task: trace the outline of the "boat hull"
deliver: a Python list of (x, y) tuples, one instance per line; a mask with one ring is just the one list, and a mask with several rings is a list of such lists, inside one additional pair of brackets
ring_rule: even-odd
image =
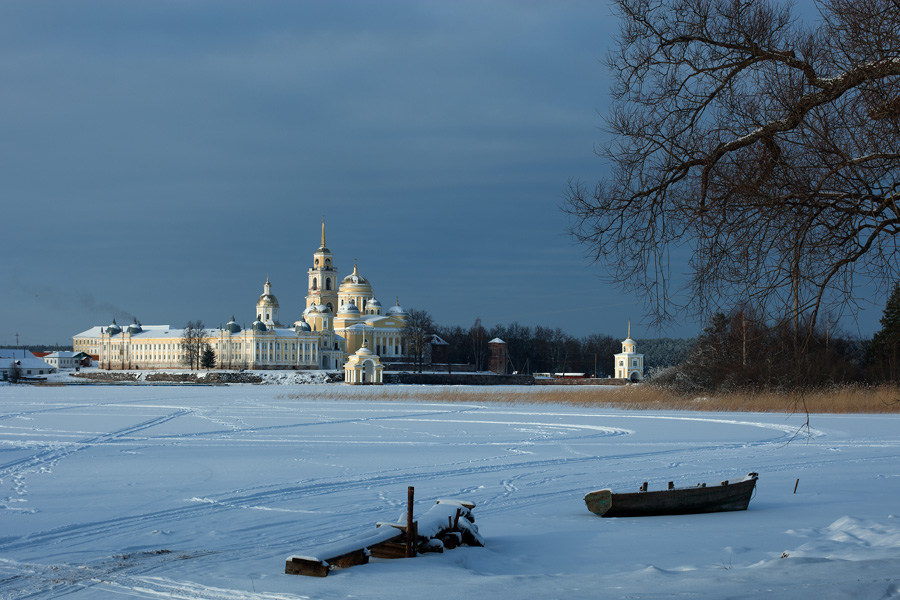
[(723, 482), (724, 485), (629, 493), (613, 493), (609, 490), (601, 490), (589, 493), (583, 498), (590, 511), (602, 517), (627, 517), (692, 514), (747, 510), (758, 478), (754, 475), (738, 482)]

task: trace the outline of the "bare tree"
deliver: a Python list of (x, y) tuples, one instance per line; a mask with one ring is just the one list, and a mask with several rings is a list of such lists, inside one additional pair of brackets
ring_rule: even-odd
[(199, 320), (195, 321), (189, 321), (185, 326), (183, 330), (181, 345), (182, 354), (182, 363), (192, 369), (199, 368), (202, 355), (203, 344), (204, 324)]
[(434, 327), (433, 319), (427, 311), (415, 309), (409, 309), (404, 333), (405, 343), (408, 359), (413, 363), (415, 371), (422, 372), (425, 356), (426, 337)]
[[(646, 299), (657, 324), (689, 311), (707, 318), (721, 308), (752, 305), (763, 316), (789, 316), (801, 345), (810, 336), (823, 310), (837, 315), (856, 312), (854, 285), (862, 278), (887, 289), (898, 273), (900, 169), (900, 0), (822, 0), (817, 3), (822, 19), (807, 27), (795, 19), (789, 7), (772, 0), (615, 0), (622, 23), (617, 48), (607, 60), (615, 77), (614, 102), (606, 124), (614, 139), (598, 153), (610, 162), (610, 174), (593, 188), (571, 181), (564, 206), (572, 218), (571, 233), (588, 247), (591, 258), (608, 266), (608, 279)], [(672, 271), (690, 272), (690, 279), (681, 289), (673, 285)]]

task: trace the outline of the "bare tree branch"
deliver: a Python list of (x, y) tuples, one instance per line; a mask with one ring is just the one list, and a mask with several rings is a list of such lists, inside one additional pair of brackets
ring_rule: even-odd
[[(722, 307), (748, 304), (767, 316), (791, 316), (798, 328), (801, 320), (811, 331), (823, 310), (855, 311), (855, 287), (861, 277), (887, 288), (898, 275), (898, 236), (900, 225), (900, 0), (823, 0), (819, 6), (822, 19), (813, 27), (803, 25), (778, 0), (615, 0), (622, 20), (618, 48), (606, 60), (615, 77), (612, 107), (606, 124), (613, 141), (598, 153), (611, 164), (609, 174), (591, 189), (576, 181), (570, 182), (564, 207), (571, 217), (571, 234), (588, 248), (589, 256), (607, 267), (608, 280), (644, 297), (657, 324), (687, 311), (707, 317)], [(690, 281), (683, 290), (672, 287), (672, 271), (689, 272)]]

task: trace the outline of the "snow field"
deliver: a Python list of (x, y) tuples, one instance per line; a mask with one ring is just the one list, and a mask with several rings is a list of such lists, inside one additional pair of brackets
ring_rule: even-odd
[[(140, 386), (0, 387), (0, 598), (266, 598), (555, 598), (757, 597), (900, 598), (900, 418), (896, 415), (812, 415), (810, 431), (793, 439), (806, 417), (765, 414), (641, 412), (556, 406), (432, 403), (442, 388), (384, 387), (403, 401), (365, 400), (366, 394), (341, 386)], [(437, 498), (470, 498), (486, 548), (462, 548), (409, 560), (378, 560), (319, 579), (283, 575), (284, 557), (363, 533), (380, 521), (395, 520), (404, 512), (407, 486), (416, 486), (417, 513), (424, 513)], [(581, 497), (593, 489), (631, 490), (648, 480), (651, 488), (739, 478), (754, 470), (761, 476), (748, 512), (637, 519), (601, 519), (587, 512)]]

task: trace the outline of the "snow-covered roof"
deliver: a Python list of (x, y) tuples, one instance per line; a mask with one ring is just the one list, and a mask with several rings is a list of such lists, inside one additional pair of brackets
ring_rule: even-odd
[(55, 368), (40, 358), (37, 358), (34, 354), (27, 350), (21, 349), (0, 349), (0, 369), (9, 370), (15, 362), (22, 369), (55, 370)]
[(0, 358), (35, 358), (35, 355), (31, 352), (27, 350), (23, 349), (18, 349), (0, 348)]
[[(167, 325), (141, 325), (141, 332), (132, 333), (131, 338), (139, 338), (158, 337), (164, 335), (168, 335), (168, 337), (180, 337), (183, 333), (183, 329), (174, 329)], [(106, 327), (97, 326), (75, 335), (76, 338), (101, 338), (101, 333), (106, 334)], [(119, 334), (115, 334), (112, 338), (117, 338)]]
[(338, 311), (338, 314), (360, 314), (360, 310), (357, 307), (353, 302), (348, 302), (341, 306)]
[(390, 308), (386, 311), (388, 315), (396, 314), (399, 315), (408, 315), (408, 313), (403, 307), (397, 304)]
[(499, 338), (494, 338), (488, 342), (489, 344), (494, 343), (502, 344), (506, 344), (507, 343), (503, 340)]
[(79, 338), (100, 338), (100, 332), (103, 328), (99, 326), (95, 326), (83, 332), (77, 334), (72, 337)]

